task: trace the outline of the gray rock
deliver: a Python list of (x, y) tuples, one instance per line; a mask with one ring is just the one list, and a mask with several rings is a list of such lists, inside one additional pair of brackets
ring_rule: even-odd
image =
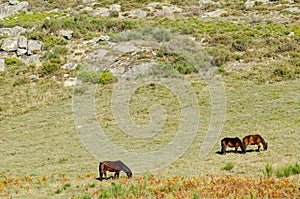
[(68, 40), (72, 38), (74, 33), (74, 31), (70, 30), (60, 30), (59, 32), (59, 36)]
[(33, 74), (32, 74), (28, 77), (32, 80), (33, 80), (37, 79), (37, 75)]
[(24, 36), (20, 36), (18, 42), (18, 47), (21, 49), (27, 49), (28, 41), (28, 39)]
[[(134, 78), (138, 77), (140, 75), (148, 75), (152, 72), (152, 68), (154, 63), (150, 62), (147, 62), (143, 63), (139, 63), (131, 65), (130, 66), (130, 67), (126, 69), (126, 72), (121, 75), (119, 74), (115, 74), (112, 72), (115, 76), (122, 78), (120, 79)], [(115, 70), (114, 72), (116, 72)]]
[(16, 54), (18, 55), (16, 56), (21, 56), (26, 54), (27, 53), (27, 49), (24, 49), (18, 48)]
[(64, 86), (66, 87), (79, 85), (83, 83), (78, 79), (77, 78), (77, 77), (74, 78), (70, 78), (64, 82)]
[(215, 2), (211, 0), (199, 0), (199, 5), (201, 6), (212, 5), (220, 7), (221, 6), (220, 2)]
[[(22, 11), (25, 11), (29, 5), (29, 3), (25, 1), (21, 2), (20, 2), (16, 4), (10, 4), (9, 2), (1, 4), (0, 7), (0, 19), (2, 19), (14, 14), (18, 13)], [(16, 2), (12, 1), (10, 1), (14, 3)]]
[(5, 51), (0, 51), (0, 59), (3, 59), (9, 57), (9, 54)]
[(4, 71), (5, 69), (5, 60), (1, 58), (0, 61), (0, 71)]
[(6, 38), (2, 39), (2, 45), (1, 49), (5, 51), (12, 52), (17, 51), (18, 47), (18, 39), (16, 38)]
[(220, 17), (222, 15), (227, 13), (228, 12), (222, 9), (217, 9), (217, 10), (205, 13), (202, 17), (209, 17), (213, 18)]
[(74, 62), (71, 62), (67, 63), (60, 67), (63, 69), (66, 69), (75, 70), (78, 65), (79, 64)]
[(17, 0), (8, 0), (9, 5), (18, 5), (16, 4), (21, 3)]
[(110, 11), (111, 10), (115, 10), (120, 12), (121, 10), (121, 6), (117, 4), (113, 4), (109, 6)]
[(39, 63), (40, 61), (40, 55), (36, 54), (29, 56), (27, 56), (23, 59), (22, 60), (23, 63), (28, 64), (35, 63)]
[(28, 53), (29, 55), (34, 54), (41, 53), (42, 49), (43, 49), (44, 43), (40, 41), (36, 40), (28, 40)]
[(3, 36), (8, 35), (6, 36), (12, 37), (16, 37), (21, 35), (22, 32), (23, 34), (26, 30), (25, 28), (18, 26), (13, 27), (15, 28), (0, 28), (0, 35)]
[(129, 16), (133, 17), (134, 18), (145, 18), (148, 14), (148, 12), (141, 9), (134, 9), (129, 12)]
[(125, 53), (126, 53), (138, 50), (138, 48), (133, 44), (129, 42), (127, 42), (118, 44), (116, 46), (115, 45), (113, 49), (120, 52)]
[(93, 11), (93, 15), (96, 16), (107, 17), (111, 14), (110, 13), (108, 8), (99, 7), (97, 8)]

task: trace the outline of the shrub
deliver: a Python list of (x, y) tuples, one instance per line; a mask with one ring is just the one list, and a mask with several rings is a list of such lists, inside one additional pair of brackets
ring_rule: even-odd
[(104, 73), (103, 71), (99, 79), (99, 83), (104, 84), (113, 83), (111, 82), (116, 82), (117, 80), (117, 78), (115, 76), (114, 77), (112, 73), (108, 71), (104, 71)]
[(105, 84), (114, 82), (118, 79), (115, 77), (114, 77), (112, 73), (108, 71), (100, 72), (101, 71), (87, 70), (80, 70), (77, 75), (82, 81), (88, 83), (92, 83), (96, 84), (98, 83)]
[(234, 165), (232, 162), (230, 162), (226, 164), (222, 169), (223, 170), (229, 171), (233, 169)]
[(44, 63), (43, 64), (40, 68), (39, 67), (38, 73), (43, 76), (54, 74), (58, 69), (59, 71), (60, 66), (59, 64), (48, 62)]
[(215, 65), (216, 66), (218, 67), (221, 66), (232, 59), (232, 55), (230, 51), (224, 48), (216, 47), (214, 48), (208, 49), (208, 53), (211, 55)]
[(60, 46), (55, 46), (53, 49), (53, 53), (55, 54), (64, 55), (68, 53), (68, 48)]
[(5, 64), (9, 66), (10, 65), (18, 65), (23, 63), (20, 61), (21, 60), (15, 57), (8, 57), (10, 58), (5, 58)]
[(265, 168), (263, 172), (265, 176), (270, 177), (273, 175), (273, 169), (272, 165), (268, 164), (265, 166)]

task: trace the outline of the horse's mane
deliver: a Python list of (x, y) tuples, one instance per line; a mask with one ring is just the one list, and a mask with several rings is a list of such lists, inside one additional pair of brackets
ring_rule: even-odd
[(259, 136), (263, 145), (266, 145), (266, 143), (264, 139), (263, 139), (261, 135), (257, 134), (257, 136)]
[(118, 160), (117, 162), (119, 162), (122, 170), (127, 173), (132, 173), (132, 172), (122, 161)]

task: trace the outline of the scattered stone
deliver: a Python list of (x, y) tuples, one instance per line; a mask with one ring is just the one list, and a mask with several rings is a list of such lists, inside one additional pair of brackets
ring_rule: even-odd
[(221, 17), (221, 15), (225, 14), (228, 12), (222, 9), (217, 9), (217, 10), (206, 13), (201, 17), (211, 17), (212, 18)]
[(202, 8), (202, 6), (212, 5), (216, 6), (221, 7), (221, 6), (220, 2), (215, 2), (211, 0), (200, 0), (199, 3), (199, 4)]
[(77, 78), (77, 77), (74, 78), (70, 78), (64, 82), (64, 86), (66, 87), (79, 85), (83, 83), (78, 79)]
[(63, 69), (67, 69), (74, 70), (77, 68), (78, 64), (79, 63), (72, 62), (68, 62), (70, 63), (67, 63), (60, 67)]
[(37, 79), (37, 75), (33, 74), (32, 74), (28, 77), (32, 80), (33, 80)]
[(111, 14), (110, 13), (108, 8), (99, 7), (97, 8), (93, 11), (93, 15), (96, 16), (107, 17)]
[(141, 9), (133, 9), (135, 10), (131, 10), (129, 13), (129, 16), (133, 18), (145, 18), (148, 14), (148, 12)]
[(68, 40), (72, 38), (74, 33), (74, 31), (70, 30), (60, 30), (58, 34), (59, 34), (59, 36), (63, 38)]
[(117, 4), (113, 4), (109, 6), (110, 11), (111, 10), (115, 10), (119, 12), (121, 11), (121, 6)]
[(69, 74), (64, 74), (63, 77), (65, 78), (69, 77)]

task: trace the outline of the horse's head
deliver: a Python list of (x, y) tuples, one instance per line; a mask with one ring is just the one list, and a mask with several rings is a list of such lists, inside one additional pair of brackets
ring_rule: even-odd
[(128, 177), (128, 178), (132, 178), (132, 172), (126, 172), (126, 173)]
[(263, 146), (264, 146), (264, 150), (267, 150), (268, 146), (268, 145), (267, 141)]

